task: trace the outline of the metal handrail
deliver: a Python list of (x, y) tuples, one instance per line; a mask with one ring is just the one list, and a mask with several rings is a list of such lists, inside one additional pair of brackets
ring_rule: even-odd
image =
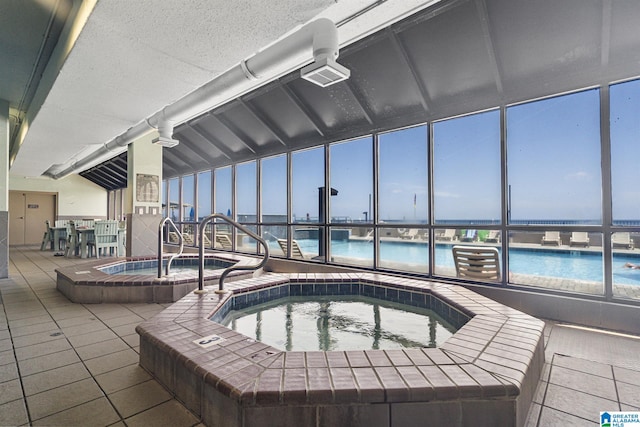
[(164, 226), (168, 221), (177, 233), (179, 238), (179, 251), (170, 256), (167, 263), (165, 275), (169, 274), (170, 265), (174, 258), (179, 257), (183, 253), (184, 245), (184, 240), (182, 234), (173, 221), (168, 217), (166, 217), (160, 221), (159, 227), (158, 252), (158, 279), (162, 278), (163, 245), (164, 243)]
[[(222, 273), (219, 280), (219, 288), (215, 293), (224, 293), (224, 280), (231, 271), (240, 270), (257, 270), (265, 265), (269, 257), (269, 250), (266, 241), (261, 237), (239, 223), (222, 214), (214, 213), (204, 218), (199, 225), (199, 236), (198, 240), (199, 254), (199, 287), (196, 293), (205, 293), (204, 286), (204, 245), (202, 244), (205, 230), (205, 225), (213, 219), (220, 219), (228, 223), (247, 234), (259, 242), (264, 247), (264, 256), (262, 260), (259, 264), (252, 266), (233, 265), (225, 269)], [(215, 221), (213, 229), (214, 234), (214, 243), (215, 241)]]

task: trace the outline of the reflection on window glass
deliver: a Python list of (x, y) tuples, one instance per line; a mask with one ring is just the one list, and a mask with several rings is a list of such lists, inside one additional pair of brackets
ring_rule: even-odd
[(301, 151), (292, 153), (292, 209), (294, 222), (318, 222), (318, 189), (324, 186), (324, 147), (314, 149)]
[(572, 224), (601, 224), (601, 184), (599, 91), (596, 89), (515, 106), (507, 109), (507, 139), (508, 177), (510, 204), (510, 221), (514, 224), (541, 223)]
[(257, 214), (256, 203), (257, 184), (256, 177), (256, 161), (238, 165), (236, 171), (237, 176), (236, 181), (236, 191), (238, 215), (238, 221), (243, 222), (256, 222), (256, 212)]
[(262, 203), (262, 222), (287, 222), (287, 160), (285, 155), (280, 156), (273, 157), (262, 160), (261, 168), (262, 178), (262, 187), (261, 191)]
[(216, 169), (214, 178), (215, 186), (215, 212), (223, 214), (232, 217), (232, 188), (231, 190), (232, 180), (231, 167), (223, 167), (225, 168)]
[(169, 212), (168, 216), (174, 221), (179, 221), (179, 216), (180, 212), (179, 207), (179, 178), (173, 178), (169, 180)]
[(197, 207), (198, 221), (202, 220), (203, 218), (208, 216), (212, 213), (211, 208), (211, 199), (212, 195), (211, 182), (211, 171), (206, 171), (198, 173), (198, 194)]
[(162, 212), (162, 216), (166, 218), (168, 216), (167, 211), (168, 213), (167, 204), (167, 181), (163, 180), (161, 184), (161, 194)]
[(330, 150), (330, 178), (331, 188), (337, 190), (338, 194), (331, 197), (330, 204), (331, 222), (372, 222), (373, 169), (372, 138), (368, 137), (360, 139), (331, 145)]
[(611, 168), (612, 174), (612, 212), (614, 224), (636, 226), (640, 225), (640, 188), (635, 184), (640, 182), (640, 170), (638, 163), (640, 152), (640, 80), (610, 86), (610, 95)]
[(436, 223), (461, 223), (476, 222), (496, 224), (500, 222), (501, 204), (500, 115), (498, 110), (438, 122), (433, 125), (434, 151), (434, 215)]
[(182, 183), (182, 203), (183, 221), (188, 221), (192, 222), (195, 221), (194, 195), (195, 189), (194, 190), (195, 181), (194, 175), (187, 175), (183, 176)]
[(420, 126), (383, 134), (379, 136), (379, 219), (386, 222), (426, 223), (429, 200), (427, 188), (427, 126)]

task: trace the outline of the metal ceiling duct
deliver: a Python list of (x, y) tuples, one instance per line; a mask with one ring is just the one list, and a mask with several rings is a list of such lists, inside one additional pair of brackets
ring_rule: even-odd
[[(105, 160), (120, 153), (128, 144), (159, 127), (163, 128), (164, 137), (171, 139), (173, 124), (177, 125), (227, 102), (269, 81), (304, 65), (311, 59), (324, 66), (338, 71), (342, 78), (336, 78), (334, 83), (348, 78), (348, 70), (335, 62), (339, 54), (336, 25), (328, 18), (320, 18), (302, 26), (297, 30), (261, 50), (174, 103), (167, 106), (110, 141), (92, 153), (83, 158), (73, 162), (70, 166), (54, 165), (43, 174), (54, 179), (59, 179)], [(328, 85), (325, 79), (314, 83), (324, 86)], [(170, 133), (166, 128), (168, 123), (171, 127)], [(312, 59), (309, 51), (312, 47)]]

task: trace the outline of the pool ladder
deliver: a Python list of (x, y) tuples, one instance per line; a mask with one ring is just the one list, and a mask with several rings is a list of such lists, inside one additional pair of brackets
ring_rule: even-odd
[(170, 266), (172, 261), (176, 258), (182, 255), (184, 247), (184, 242), (183, 235), (172, 220), (168, 216), (167, 218), (162, 219), (159, 225), (158, 242), (158, 270), (157, 276), (160, 280), (163, 276), (163, 260), (164, 256), (163, 252), (164, 236), (164, 228), (166, 223), (168, 223), (172, 226), (176, 233), (179, 239), (179, 251), (175, 253), (172, 253), (167, 262), (165, 271), (165, 275), (169, 275)]
[[(219, 279), (219, 287), (216, 293), (225, 293), (224, 286), (224, 280), (230, 272), (240, 270), (257, 270), (263, 267), (269, 259), (269, 250), (268, 245), (264, 239), (239, 223), (222, 214), (215, 213), (206, 217), (200, 222), (198, 230), (199, 264), (199, 282), (198, 290), (193, 291), (198, 294), (203, 294), (208, 292), (204, 287), (204, 247), (203, 243), (206, 224), (217, 218), (224, 221), (258, 241), (262, 246), (264, 250), (264, 255), (262, 261), (256, 265), (233, 265), (225, 269), (222, 273)], [(213, 230), (215, 242), (215, 221)]]

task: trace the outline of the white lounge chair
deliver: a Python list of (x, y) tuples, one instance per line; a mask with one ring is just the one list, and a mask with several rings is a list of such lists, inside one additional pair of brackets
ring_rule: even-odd
[(542, 238), (541, 243), (542, 245), (551, 244), (559, 246), (561, 245), (560, 231), (546, 231), (543, 237)]
[(483, 280), (500, 281), (501, 277), (499, 258), (499, 253), (497, 249), (493, 247), (465, 246), (461, 246), (455, 245), (452, 250), (456, 271), (457, 277)]
[(216, 234), (216, 243), (220, 245), (224, 250), (232, 250), (233, 248), (232, 241), (228, 234)]
[(444, 233), (441, 235), (436, 237), (436, 240), (447, 241), (452, 241), (456, 240), (456, 229), (445, 229)]
[(499, 243), (500, 241), (500, 231), (498, 230), (490, 230), (485, 240), (486, 243)]
[(612, 234), (612, 248), (616, 248), (633, 249), (634, 247), (634, 243), (631, 237), (629, 232), (616, 232)]
[[(291, 244), (291, 258), (297, 258), (304, 259), (305, 257), (298, 243), (295, 239), (292, 239)], [(277, 241), (282, 250), (284, 255), (287, 256), (288, 252), (288, 243), (287, 239), (277, 239)]]
[(400, 234), (401, 239), (413, 240), (419, 238), (418, 234), (420, 230), (416, 228), (411, 228)]
[(570, 239), (570, 246), (581, 246), (588, 247), (590, 244), (589, 235), (588, 237), (588, 232), (572, 232)]

